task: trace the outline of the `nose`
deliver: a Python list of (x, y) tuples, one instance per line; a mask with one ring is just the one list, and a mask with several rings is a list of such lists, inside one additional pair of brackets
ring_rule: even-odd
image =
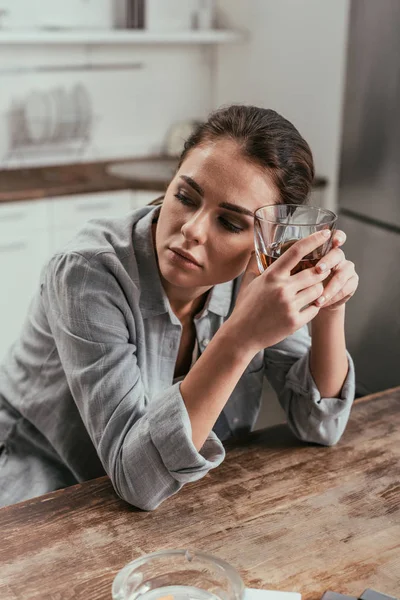
[(181, 232), (185, 239), (190, 242), (194, 242), (198, 244), (204, 244), (206, 240), (207, 236), (208, 225), (207, 220), (207, 215), (198, 212), (183, 224), (181, 228)]

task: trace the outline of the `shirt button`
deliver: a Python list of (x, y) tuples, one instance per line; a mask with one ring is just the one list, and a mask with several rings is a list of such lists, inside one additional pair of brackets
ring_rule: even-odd
[(207, 347), (210, 341), (208, 338), (206, 338), (202, 341), (202, 345), (205, 349)]
[(234, 417), (233, 420), (233, 424), (236, 425), (240, 422), (240, 419), (238, 417)]

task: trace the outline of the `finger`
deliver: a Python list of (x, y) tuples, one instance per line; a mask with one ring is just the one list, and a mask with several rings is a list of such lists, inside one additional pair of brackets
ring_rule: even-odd
[[(348, 281), (352, 280), (352, 286), (356, 281), (358, 285), (358, 277), (355, 273), (354, 268), (354, 264), (349, 261), (345, 261), (343, 266), (339, 265), (331, 279), (325, 288), (323, 295), (317, 300), (317, 304), (321, 306), (329, 301), (336, 301), (339, 297), (339, 293), (341, 298), (348, 293), (349, 287)], [(354, 289), (355, 292), (357, 284)]]
[(335, 301), (331, 301), (327, 307), (323, 307), (323, 308), (327, 308), (330, 310), (332, 310), (340, 307), (347, 303), (352, 297), (354, 295), (353, 293), (343, 297), (341, 300)]
[(334, 232), (332, 239), (332, 244), (334, 247), (338, 247), (342, 245), (346, 242), (347, 237), (344, 231), (340, 230), (338, 230)]
[(319, 272), (314, 268), (308, 268), (296, 274), (291, 276), (290, 280), (294, 287), (297, 291), (301, 291), (317, 283), (324, 281), (328, 278), (331, 273), (330, 269)]
[(329, 302), (329, 305), (334, 304), (339, 300), (346, 299), (346, 301), (352, 297), (356, 291), (358, 286), (359, 280), (358, 275), (354, 274), (346, 283), (340, 291), (336, 295), (332, 296)]
[(329, 306), (323, 308), (327, 308), (329, 311), (337, 309), (345, 304), (351, 297), (351, 296), (348, 297), (343, 299), (339, 301), (329, 305)]
[(301, 319), (300, 326), (303, 326), (308, 323), (319, 313), (320, 309), (321, 308), (315, 305), (316, 304), (312, 304), (301, 310), (300, 315), (301, 315)]
[(255, 252), (253, 251), (250, 256), (248, 263), (243, 275), (241, 284), (241, 288), (246, 286), (257, 277), (261, 274), (260, 273)]
[(298, 240), (279, 257), (272, 266), (275, 271), (290, 271), (294, 269), (303, 258), (321, 246), (328, 245), (328, 241), (331, 235), (331, 231), (326, 229), (315, 233), (305, 238)]
[(297, 293), (295, 301), (296, 306), (299, 310), (309, 304), (314, 302), (323, 295), (324, 288), (322, 283), (317, 283)]
[(331, 250), (319, 261), (315, 267), (316, 271), (321, 273), (327, 270), (335, 269), (341, 262), (345, 261), (345, 253), (338, 247)]
[(342, 291), (329, 301), (321, 306), (317, 303), (317, 306), (319, 306), (322, 308), (328, 308), (329, 310), (333, 308), (337, 308), (343, 305), (349, 301), (351, 299), (355, 292), (355, 290), (354, 290), (347, 294), (343, 289), (343, 293)]

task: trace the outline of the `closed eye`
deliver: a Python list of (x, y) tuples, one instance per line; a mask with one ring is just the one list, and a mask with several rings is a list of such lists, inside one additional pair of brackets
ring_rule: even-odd
[(174, 195), (183, 205), (188, 206), (195, 206), (195, 202), (188, 197), (181, 193), (182, 192), (178, 192)]
[(234, 233), (239, 233), (243, 231), (243, 229), (242, 228), (235, 225), (230, 222), (223, 217), (219, 217), (219, 220), (223, 227), (228, 230)]
[[(226, 230), (237, 234), (242, 232), (244, 228), (238, 227), (240, 226), (235, 225), (225, 218), (221, 216), (218, 219), (220, 225)], [(178, 191), (174, 196), (182, 205), (190, 207), (195, 207), (197, 203), (187, 196)]]

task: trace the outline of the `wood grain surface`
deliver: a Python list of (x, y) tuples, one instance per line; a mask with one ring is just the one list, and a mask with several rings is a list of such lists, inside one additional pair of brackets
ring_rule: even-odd
[(145, 553), (166, 548), (193, 548), (210, 552), (228, 561), (239, 570), (247, 586), (300, 592), (305, 600), (318, 600), (326, 589), (357, 596), (368, 586), (394, 596), (400, 595), (400, 388), (361, 399), (354, 405), (347, 429), (338, 446), (327, 448), (299, 443), (284, 425), (259, 432), (229, 447), (225, 462), (203, 479), (186, 487), (152, 513), (140, 512), (118, 499), (107, 477), (62, 490), (0, 510), (0, 600), (110, 600), (113, 577), (123, 565)]
[[(157, 173), (157, 161), (166, 161), (165, 157), (151, 157), (128, 159), (123, 159), (115, 161), (99, 161), (84, 163), (72, 163), (61, 165), (12, 169), (0, 169), (0, 202), (13, 202), (42, 199), (47, 197), (54, 198), (70, 195), (121, 190), (127, 189), (138, 190), (156, 190), (165, 191), (169, 181), (161, 181)], [(128, 179), (114, 176), (108, 172), (107, 167), (116, 162), (136, 162), (140, 165), (141, 160), (154, 160), (154, 178), (150, 177), (146, 180), (140, 180)], [(171, 164), (175, 165), (178, 161), (171, 159)]]

